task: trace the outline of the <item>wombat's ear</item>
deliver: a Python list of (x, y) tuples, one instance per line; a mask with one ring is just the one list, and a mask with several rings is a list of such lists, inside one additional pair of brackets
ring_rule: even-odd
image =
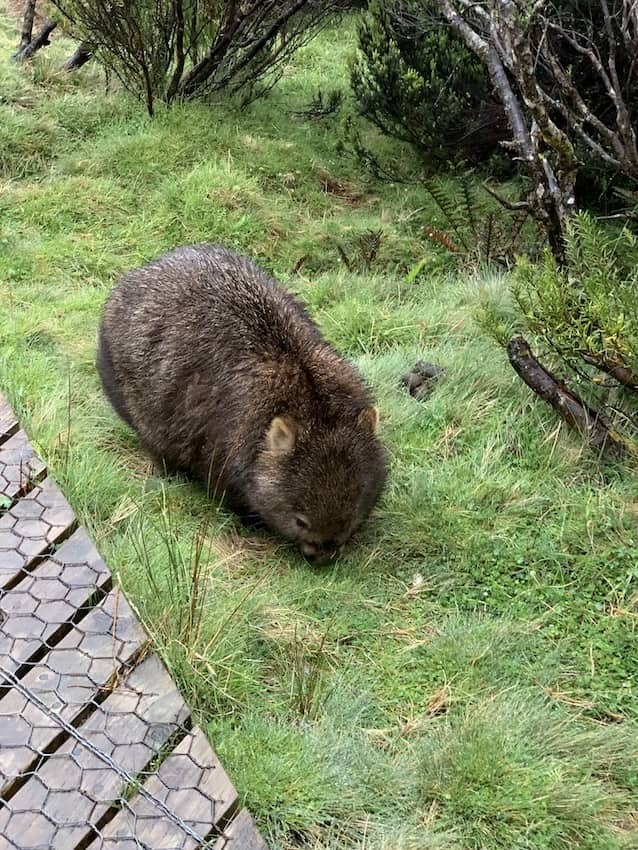
[(289, 417), (278, 416), (273, 419), (266, 434), (266, 441), (268, 449), (272, 452), (279, 455), (289, 454), (294, 449), (296, 438), (296, 423)]
[(364, 410), (359, 414), (358, 419), (359, 424), (369, 429), (374, 433), (377, 430), (379, 422), (379, 412), (377, 407), (373, 406)]

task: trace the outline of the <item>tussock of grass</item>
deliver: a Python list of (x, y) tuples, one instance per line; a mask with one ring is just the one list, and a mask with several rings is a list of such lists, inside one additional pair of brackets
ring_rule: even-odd
[[(239, 777), (251, 777), (254, 796), (248, 798), (254, 809), (264, 807), (258, 814), (270, 821), (274, 835), (286, 843), (285, 834), (294, 835), (294, 841), (282, 846), (324, 847), (343, 846), (348, 847), (371, 846), (369, 842), (399, 836), (406, 830), (402, 819), (410, 815), (416, 802), (411, 765), (407, 759), (396, 759), (393, 755), (371, 748), (363, 735), (354, 735), (328, 719), (294, 728), (287, 724), (265, 724), (257, 717), (248, 716), (240, 732), (225, 737), (223, 745), (224, 756), (235, 762)], [(393, 795), (378, 793), (384, 783), (396, 789)], [(340, 833), (341, 845), (335, 842)], [(210, 730), (215, 737), (215, 726)]]
[(633, 811), (635, 801), (624, 783), (624, 766), (628, 757), (635, 759), (638, 754), (635, 736), (623, 727), (602, 729), (584, 725), (548, 704), (521, 694), (501, 694), (494, 699), (475, 706), (441, 724), (426, 737), (421, 757), (420, 774), (422, 802), (439, 807), (441, 820), (455, 827), (465, 847), (606, 848), (623, 846), (622, 835), (615, 830)]
[[(501, 351), (478, 331), (474, 317), (486, 297), (507, 308), (507, 280), (489, 271), (454, 270), (449, 257), (423, 239), (423, 226), (446, 227), (431, 199), (420, 187), (375, 183), (339, 147), (340, 117), (314, 122), (295, 115), (321, 90), (345, 86), (345, 64), (353, 47), (352, 29), (327, 34), (302, 51), (271, 98), (240, 112), (232, 102), (179, 106), (148, 121), (139, 106), (115, 89), (107, 94), (96, 65), (70, 77), (55, 70), (70, 45), (61, 38), (24, 68), (6, 61), (16, 39), (13, 26), (0, 10), (0, 383), (84, 523), (88, 525), (193, 705), (232, 777), (276, 850), (434, 850), (438, 848), (615, 848), (635, 845), (638, 780), (635, 769), (638, 593), (638, 506), (635, 469), (600, 465), (515, 378)], [(103, 398), (94, 368), (96, 332), (102, 301), (120, 273), (182, 242), (215, 241), (248, 252), (300, 294), (330, 339), (355, 360), (374, 388), (393, 469), (384, 502), (341, 562), (325, 570), (311, 570), (288, 545), (263, 533), (249, 533), (189, 481), (159, 478)], [(401, 384), (401, 376), (421, 357), (448, 370), (428, 401), (416, 402)], [(370, 232), (382, 231), (374, 258), (365, 253)]]

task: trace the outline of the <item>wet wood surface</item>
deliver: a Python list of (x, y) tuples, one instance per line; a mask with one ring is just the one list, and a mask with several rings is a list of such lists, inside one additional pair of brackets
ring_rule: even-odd
[(247, 811), (239, 807), (238, 795), (202, 730), (194, 726), (189, 710), (159, 657), (152, 652), (146, 633), (94, 545), (40, 459), (5, 398), (0, 393), (0, 847), (15, 850), (70, 850), (89, 847), (93, 850), (196, 850), (268, 850)]

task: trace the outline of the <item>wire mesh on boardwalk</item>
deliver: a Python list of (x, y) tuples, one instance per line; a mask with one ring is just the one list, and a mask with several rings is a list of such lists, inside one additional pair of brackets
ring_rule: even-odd
[(248, 812), (239, 809), (237, 793), (201, 730), (193, 726), (190, 712), (159, 658), (149, 649), (147, 636), (93, 544), (35, 452), (6, 401), (0, 395), (0, 847), (21, 850), (185, 850), (266, 850)]

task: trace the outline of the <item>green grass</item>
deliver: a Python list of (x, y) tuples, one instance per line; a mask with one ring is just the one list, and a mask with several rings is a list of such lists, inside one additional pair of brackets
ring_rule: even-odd
[[(0, 384), (134, 603), (274, 850), (429, 850), (433, 848), (616, 848), (638, 846), (638, 641), (638, 480), (634, 469), (601, 465), (513, 375), (502, 352), (480, 333), (474, 318), (483, 298), (504, 302), (508, 279), (488, 271), (450, 270), (449, 258), (422, 238), (425, 224), (445, 228), (430, 197), (419, 188), (376, 183), (341, 149), (341, 116), (316, 122), (293, 116), (321, 89), (346, 85), (345, 65), (354, 45), (351, 31), (328, 34), (301, 52), (272, 97), (241, 112), (233, 103), (179, 106), (149, 122), (140, 106), (116, 90), (107, 94), (95, 66), (67, 78), (54, 69), (70, 45), (57, 42), (24, 69), (7, 61), (16, 38), (13, 21), (0, 12)], [(249, 534), (190, 482), (155, 479), (134, 437), (116, 418), (103, 398), (93, 364), (101, 304), (120, 273), (181, 242), (216, 241), (249, 253), (302, 296), (330, 339), (357, 362), (375, 390), (393, 466), (384, 503), (347, 556), (329, 569), (311, 569), (286, 545), (264, 534)], [(400, 376), (421, 356), (447, 368), (447, 375), (427, 401), (417, 402), (401, 387)], [(368, 231), (383, 231), (377, 257), (367, 264), (361, 246)], [(347, 187), (340, 195), (322, 190), (324, 171)], [(405, 275), (424, 259), (424, 270), (414, 282)]]

